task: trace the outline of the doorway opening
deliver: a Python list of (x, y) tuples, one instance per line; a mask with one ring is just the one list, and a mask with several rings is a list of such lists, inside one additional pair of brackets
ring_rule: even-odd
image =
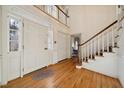
[(71, 35), (71, 57), (73, 58), (74, 57), (78, 57), (79, 49), (79, 45), (81, 42), (80, 43), (81, 39), (81, 34), (75, 34)]

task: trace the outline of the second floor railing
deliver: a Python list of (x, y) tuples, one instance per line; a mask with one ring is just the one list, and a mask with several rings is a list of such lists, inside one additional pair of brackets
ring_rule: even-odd
[(36, 5), (34, 6), (44, 12), (58, 21), (67, 26), (69, 26), (69, 18), (68, 14), (59, 7), (60, 6), (54, 5)]

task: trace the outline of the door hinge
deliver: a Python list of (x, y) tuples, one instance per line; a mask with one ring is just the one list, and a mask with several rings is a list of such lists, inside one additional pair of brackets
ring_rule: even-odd
[(24, 28), (24, 23), (22, 23), (22, 24)]
[(24, 45), (22, 47), (24, 50)]
[(24, 68), (22, 70), (24, 73)]

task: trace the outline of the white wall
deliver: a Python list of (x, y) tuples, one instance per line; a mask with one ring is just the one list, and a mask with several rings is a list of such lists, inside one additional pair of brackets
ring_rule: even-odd
[(118, 76), (120, 81), (124, 88), (124, 29), (123, 27), (123, 32), (121, 33), (121, 37), (119, 43), (119, 49), (118, 62)]
[(1, 21), (2, 23), (1, 18), (1, 5), (0, 8), (0, 84), (1, 82), (1, 67), (2, 55), (2, 50), (1, 52), (2, 48), (2, 42), (1, 44), (2, 41), (2, 37), (1, 39), (2, 34), (1, 36), (2, 32), (1, 34), (2, 31), (1, 26)]
[(117, 53), (116, 55), (117, 51), (116, 53), (104, 53), (104, 57), (96, 57), (94, 61), (93, 60), (91, 61), (87, 61), (90, 63), (83, 63), (82, 67), (86, 68), (93, 71), (104, 74), (105, 75), (110, 76), (116, 78), (117, 78), (117, 63), (118, 65), (117, 60)]
[(87, 40), (95, 34), (97, 33), (104, 28), (110, 24), (115, 21), (116, 17), (116, 6), (115, 6), (99, 5), (101, 6), (96, 5), (76, 6), (72, 5), (74, 6), (70, 6), (69, 10), (70, 14), (69, 13), (70, 17), (70, 25), (72, 33), (73, 34), (78, 33), (82, 33), (82, 43)]
[(2, 42), (1, 38), (2, 40), (1, 36), (2, 32), (2, 30), (1, 26), (2, 28), (1, 23), (2, 25), (1, 14), (2, 14), (1, 11), (1, 5), (0, 7), (0, 56), (2, 54), (1, 47), (2, 47), (1, 43), (2, 45), (1, 40)]
[[(6, 30), (7, 15), (8, 13), (19, 16), (24, 19), (27, 19), (32, 21), (41, 25), (48, 26), (48, 27), (52, 25), (53, 27), (54, 41), (57, 41), (57, 32), (60, 31), (61, 31), (67, 34), (68, 36), (70, 33), (69, 28), (55, 20), (39, 10), (33, 6), (2, 6), (3, 11), (2, 12), (2, 17), (3, 21), (2, 19), (3, 24), (2, 33), (3, 31), (2, 36), (3, 36), (2, 38), (3, 42), (2, 44), (3, 50), (2, 48), (3, 53), (3, 57), (2, 72), (3, 72), (2, 77), (2, 84), (6, 84), (7, 82), (8, 73), (7, 69), (8, 71), (7, 65), (8, 67), (8, 62), (9, 62), (7, 58), (7, 49), (8, 51), (7, 46), (7, 28)], [(53, 52), (53, 56), (55, 56), (55, 58), (53, 58), (53, 62), (54, 61), (53, 63), (56, 63), (58, 61), (56, 60), (58, 56), (56, 53), (57, 53), (57, 44), (54, 44), (54, 48), (52, 52)], [(69, 48), (68, 51), (65, 52), (68, 52), (71, 50)]]

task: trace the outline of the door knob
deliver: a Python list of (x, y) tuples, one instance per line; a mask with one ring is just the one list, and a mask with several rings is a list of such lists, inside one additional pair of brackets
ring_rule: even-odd
[(48, 48), (44, 48), (44, 50), (48, 50)]

